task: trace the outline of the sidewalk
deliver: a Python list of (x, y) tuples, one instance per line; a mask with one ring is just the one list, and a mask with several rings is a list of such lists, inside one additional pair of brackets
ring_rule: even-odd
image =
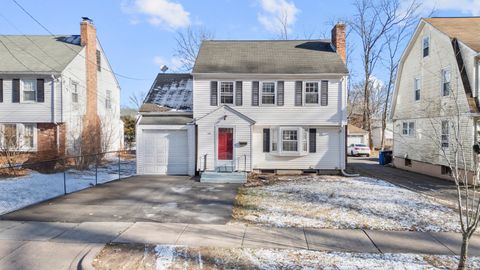
[[(355, 229), (348, 230), (297, 228), (272, 228), (242, 225), (179, 224), (138, 222), (134, 223), (108, 222), (59, 223), (0, 221), (0, 269), (79, 269), (79, 265), (89, 265), (106, 242), (152, 244), (219, 247), (232, 248), (269, 248), (306, 249), (319, 251), (359, 252), (366, 253), (405, 253), (451, 255), (458, 255), (460, 249), (461, 235), (457, 233), (443, 233), (378, 231)], [(470, 256), (480, 256), (480, 236), (473, 236), (470, 246)]]

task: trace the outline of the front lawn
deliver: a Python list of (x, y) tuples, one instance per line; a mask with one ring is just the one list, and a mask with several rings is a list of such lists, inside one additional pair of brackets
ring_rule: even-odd
[[(109, 244), (97, 256), (92, 264), (96, 270), (119, 269), (186, 269), (298, 269), (354, 269), (359, 270), (382, 269), (454, 269), (458, 259), (454, 256), (421, 255), (407, 254), (378, 254), (356, 253), (325, 252), (302, 250), (291, 250), (287, 249), (277, 250), (273, 249), (223, 248), (193, 248), (177, 246), (114, 244)], [(480, 265), (480, 260), (472, 257), (469, 261), (470, 269), (478, 269)]]
[(419, 194), (393, 185), (384, 181), (366, 177), (314, 176), (283, 176), (263, 185), (251, 187), (247, 185), (239, 190), (233, 212), (234, 222), (243, 222), (276, 227), (301, 227), (345, 229), (356, 228), (382, 230), (441, 231), (461, 231), (458, 222), (458, 214), (452, 209)]

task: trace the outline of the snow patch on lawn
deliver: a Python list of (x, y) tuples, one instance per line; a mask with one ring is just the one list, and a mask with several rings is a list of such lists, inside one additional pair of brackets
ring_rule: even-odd
[[(324, 269), (353, 269), (357, 270), (384, 269), (450, 269), (455, 268), (459, 257), (451, 256), (400, 254), (345, 253), (341, 252), (326, 252), (303, 250), (279, 249), (265, 249), (235, 248), (231, 249), (213, 248), (193, 248), (178, 246), (169, 246), (157, 245), (155, 249), (157, 265), (155, 269), (203, 269), (203, 267), (210, 269)], [(468, 263), (470, 269), (478, 269), (480, 265), (480, 257), (471, 257)]]
[(350, 178), (335, 176), (288, 176), (280, 177), (279, 181), (267, 186), (244, 188), (241, 194), (237, 198), (237, 205), (234, 211), (236, 220), (278, 227), (303, 227), (344, 229), (349, 228), (360, 228), (382, 230), (442, 231), (452, 231), (459, 232), (458, 216), (454, 210), (409, 190), (398, 187), (384, 181), (366, 177), (354, 177)]
[[(0, 215), (9, 212), (64, 194), (64, 172), (49, 174), (43, 174), (32, 170), (29, 175), (19, 177), (0, 179)], [(69, 193), (91, 187), (95, 185), (95, 168), (83, 171), (73, 170), (68, 170), (65, 175), (66, 191)], [(119, 178), (117, 159), (97, 168), (97, 184), (105, 183)], [(123, 178), (131, 176), (135, 174), (135, 160), (122, 160), (120, 168), (120, 177)]]

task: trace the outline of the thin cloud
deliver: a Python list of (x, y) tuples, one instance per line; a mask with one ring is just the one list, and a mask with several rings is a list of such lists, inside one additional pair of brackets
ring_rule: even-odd
[[(137, 22), (143, 20), (155, 26), (160, 26), (171, 29), (177, 29), (189, 26), (191, 24), (190, 13), (184, 9), (184, 7), (179, 3), (169, 0), (132, 0), (122, 2), (122, 10), (126, 13), (134, 17), (131, 21)], [(147, 18), (139, 19), (144, 16)]]
[[(476, 16), (480, 15), (480, 0), (426, 0), (421, 2), (424, 13), (427, 14), (434, 10), (443, 11), (447, 10), (452, 11), (458, 11), (466, 15)], [(411, 3), (411, 0), (404, 0), (404, 4)]]
[(291, 30), (291, 26), (296, 22), (297, 16), (300, 11), (295, 5), (293, 1), (283, 0), (259, 0), (260, 5), (262, 10), (258, 15), (258, 20), (268, 31), (273, 32), (278, 32), (284, 27), (284, 23), (289, 33)]

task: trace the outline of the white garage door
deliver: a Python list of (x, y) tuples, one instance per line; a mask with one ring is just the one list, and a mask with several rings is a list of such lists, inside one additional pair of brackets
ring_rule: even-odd
[(144, 130), (142, 134), (142, 145), (144, 173), (149, 174), (188, 175), (188, 155), (187, 130)]
[(355, 144), (365, 144), (364, 138), (366, 137), (362, 135), (348, 135), (348, 142), (347, 140), (348, 145)]

